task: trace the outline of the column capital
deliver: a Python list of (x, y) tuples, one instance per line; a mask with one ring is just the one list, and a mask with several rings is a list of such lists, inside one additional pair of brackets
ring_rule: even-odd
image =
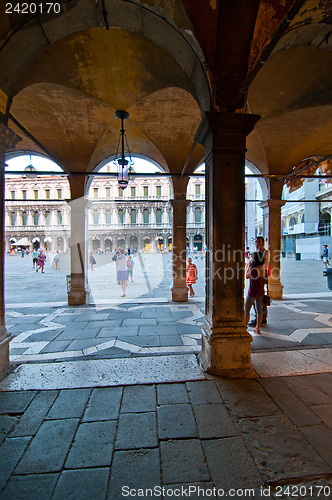
[[(212, 111), (206, 113), (196, 133), (195, 138), (196, 141), (203, 145), (211, 138), (211, 131), (218, 136), (217, 147), (221, 149), (231, 149), (237, 145), (237, 136), (246, 137), (252, 130), (259, 119), (261, 115), (252, 114), (230, 113)], [(229, 141), (232, 136), (233, 140)]]
[(258, 204), (263, 210), (267, 208), (268, 208), (271, 213), (274, 212), (279, 212), (282, 206), (284, 206), (286, 202), (286, 200), (276, 199), (270, 199), (270, 198)]
[(190, 203), (190, 200), (189, 200), (184, 197), (185, 198), (176, 198), (169, 200), (170, 204), (172, 205), (173, 209), (181, 209), (185, 210)]

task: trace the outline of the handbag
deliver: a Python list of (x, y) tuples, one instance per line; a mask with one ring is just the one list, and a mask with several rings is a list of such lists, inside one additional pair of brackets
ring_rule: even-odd
[(268, 294), (268, 283), (267, 286), (267, 290), (265, 295), (264, 293), (263, 300), (263, 305), (268, 306), (272, 305), (271, 304), (271, 299), (269, 295)]
[(271, 300), (269, 295), (265, 294), (263, 297), (263, 305), (270, 306), (271, 304)]

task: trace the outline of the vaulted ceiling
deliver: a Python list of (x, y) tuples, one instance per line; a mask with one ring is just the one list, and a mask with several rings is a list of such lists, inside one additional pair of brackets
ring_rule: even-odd
[(195, 133), (205, 112), (212, 109), (219, 112), (256, 113), (262, 117), (248, 138), (248, 157), (262, 172), (287, 174), (293, 166), (308, 156), (324, 156), (332, 154), (332, 51), (332, 8), (330, 0), (176, 0), (169, 1), (159, 0), (62, 0), (60, 13), (33, 15), (14, 12), (5, 14), (5, 4), (0, 5), (0, 96), (3, 102), (9, 97), (6, 112), (0, 116), (23, 140), (15, 146), (17, 150), (46, 151), (69, 171), (91, 171), (105, 158), (115, 153), (120, 125), (114, 113), (118, 109), (125, 109), (130, 115), (125, 124), (131, 151), (152, 158), (170, 172), (192, 171), (203, 159), (204, 149), (194, 141)]

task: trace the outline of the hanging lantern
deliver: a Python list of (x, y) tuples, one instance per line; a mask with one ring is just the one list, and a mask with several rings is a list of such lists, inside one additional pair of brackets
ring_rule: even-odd
[[(125, 131), (124, 124), (124, 120), (129, 117), (129, 113), (123, 110), (117, 110), (115, 114), (117, 118), (121, 119), (121, 126), (118, 144), (115, 157), (113, 161), (117, 167), (118, 173), (118, 185), (124, 190), (127, 186), (130, 178), (132, 178), (132, 173), (134, 172), (132, 167), (133, 161), (131, 157), (128, 143)], [(129, 157), (129, 160), (125, 158), (125, 143), (126, 141), (127, 157)], [(121, 151), (120, 148), (120, 141), (121, 143)]]

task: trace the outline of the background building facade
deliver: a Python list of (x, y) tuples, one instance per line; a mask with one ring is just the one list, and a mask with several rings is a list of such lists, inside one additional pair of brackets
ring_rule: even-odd
[[(89, 203), (89, 248), (94, 251), (112, 252), (120, 246), (146, 252), (169, 251), (172, 247), (172, 207), (169, 201), (172, 197), (172, 187), (167, 177), (138, 177), (131, 181), (125, 190), (118, 186), (116, 177), (96, 177), (91, 182), (88, 193)], [(7, 177), (5, 195), (6, 203), (5, 226), (6, 250), (23, 237), (28, 239), (30, 245), (42, 246), (50, 251), (70, 251), (70, 204), (65, 200), (70, 200), (70, 190), (66, 175), (37, 176), (32, 178), (23, 175)], [(190, 202), (187, 209), (187, 244), (191, 251), (201, 250), (205, 244), (205, 188), (204, 177), (192, 177), (188, 183), (187, 198)]]

